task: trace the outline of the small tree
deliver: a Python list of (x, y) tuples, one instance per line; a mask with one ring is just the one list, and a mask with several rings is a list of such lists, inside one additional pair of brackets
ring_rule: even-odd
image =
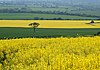
[(34, 32), (36, 32), (36, 29), (40, 24), (36, 22), (32, 22), (34, 23), (30, 23), (29, 26), (32, 26), (34, 28)]
[(91, 20), (90, 24), (94, 24), (94, 20)]

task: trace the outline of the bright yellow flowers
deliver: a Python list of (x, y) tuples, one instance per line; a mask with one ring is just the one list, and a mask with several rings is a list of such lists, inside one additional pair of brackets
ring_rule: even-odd
[(100, 28), (100, 22), (99, 24), (100, 21), (99, 20), (95, 20), (95, 21), (94, 25), (87, 24), (85, 23), (90, 23), (90, 20), (0, 20), (0, 27), (31, 27), (27, 25), (31, 24), (29, 23), (36, 22), (40, 24), (39, 27), (40, 28)]
[(42, 38), (28, 38), (18, 39), (4, 40), (0, 40), (0, 70), (99, 70), (100, 68), (100, 37), (98, 36), (94, 37), (87, 37), (69, 38), (48, 38), (50, 39)]

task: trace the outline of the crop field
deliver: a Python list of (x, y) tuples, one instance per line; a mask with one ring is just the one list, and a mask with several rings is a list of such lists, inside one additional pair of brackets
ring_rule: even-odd
[(38, 14), (34, 13), (0, 13), (0, 19), (7, 20), (7, 19), (10, 20), (19, 20), (28, 19), (33, 20), (35, 17), (47, 19), (59, 18), (59, 17), (63, 19), (84, 19), (82, 20), (87, 19), (87, 20), (90, 19), (99, 19), (94, 17), (90, 17), (76, 16), (64, 15), (60, 15), (56, 14), (58, 15), (54, 14), (40, 14), (36, 13)]
[[(50, 37), (48, 38), (53, 37), (62, 37), (60, 36), (67, 37), (72, 37), (87, 36), (95, 36), (93, 35), (100, 31), (100, 25), (99, 21), (95, 21), (95, 24), (93, 25), (87, 24), (85, 24), (90, 22), (88, 19), (87, 21), (83, 20), (75, 20), (77, 21), (73, 20), (56, 20), (58, 21), (54, 20), (0, 20), (0, 38), (4, 39), (7, 38), (21, 38), (25, 37), (23, 38), (30, 37), (35, 37), (42, 38), (46, 37), (46, 38)], [(28, 26), (29, 23), (33, 23), (31, 22), (36, 22), (40, 23), (40, 25), (36, 30), (36, 32), (34, 32), (34, 29)]]
[(99, 1), (93, 0), (87, 0), (89, 1), (83, 0), (0, 0), (0, 70), (100, 70), (100, 6)]
[(100, 37), (98, 36), (94, 37), (87, 37), (69, 38), (47, 38), (30, 38), (16, 39), (4, 40), (0, 40), (0, 70), (99, 70), (100, 68)]
[(10, 27), (12, 28), (6, 27), (1, 27), (0, 30), (0, 37), (1, 39), (12, 38), (27, 38), (28, 36), (28, 38), (32, 37), (41, 38), (45, 38), (60, 37), (72, 37), (87, 36), (95, 36), (93, 35), (100, 31), (100, 28), (80, 28), (82, 29), (78, 28), (69, 28), (71, 29), (67, 28), (40, 28), (36, 29), (36, 31), (35, 33), (33, 28), (22, 28)]
[(27, 25), (33, 22), (36, 22), (40, 24), (39, 28), (100, 28), (100, 21), (95, 21), (95, 24), (94, 25), (86, 24), (91, 22), (88, 20), (0, 20), (0, 27), (30, 27)]
[[(100, 12), (99, 8), (97, 9), (93, 8), (95, 9), (91, 11), (91, 9), (84, 9), (81, 7), (70, 6), (64, 7), (57, 7), (59, 8), (55, 7), (56, 8), (48, 7), (40, 7), (37, 5), (38, 6), (30, 5), (29, 6), (23, 5), (0, 5), (0, 19), (6, 19), (4, 20), (10, 19), (14, 19), (12, 20), (18, 19), (16, 20), (20, 19), (18, 20), (25, 19), (29, 19), (33, 20), (35, 16), (36, 17), (47, 19), (58, 18), (59, 17), (63, 19), (75, 19), (73, 20), (78, 19), (82, 19), (80, 20), (85, 19), (99, 19), (100, 17), (100, 13), (98, 12)], [(57, 12), (68, 13), (73, 14), (79, 14), (77, 15), (63, 15), (65, 14), (61, 15), (61, 13), (59, 14), (57, 14)], [(90, 15), (92, 16), (85, 16), (81, 14)], [(49, 13), (51, 12), (56, 12), (55, 14)], [(23, 10), (25, 12), (20, 12)], [(45, 12), (50, 12), (48, 13), (43, 13)], [(6, 11), (11, 11), (9, 12)], [(30, 11), (35, 11), (33, 12)], [(41, 11), (39, 12), (36, 11)], [(99, 16), (97, 17), (94, 16)], [(4, 11), (5, 9), (5, 13)], [(37, 13), (34, 13), (35, 12)]]
[(100, 28), (95, 28), (97, 29), (93, 28), (85, 28), (87, 29), (83, 28), (79, 29), (81, 28), (63, 28), (65, 29), (59, 28), (40, 28), (36, 29), (36, 32), (34, 32), (33, 28), (18, 28), (14, 27), (16, 28), (11, 27), (13, 28), (5, 27), (1, 27), (0, 30), (0, 37), (1, 39), (10, 38), (24, 38), (28, 37), (28, 38), (32, 37), (41, 38), (46, 38), (59, 37), (63, 37), (61, 36), (66, 37), (72, 37), (87, 36), (95, 36), (93, 35), (100, 31)]

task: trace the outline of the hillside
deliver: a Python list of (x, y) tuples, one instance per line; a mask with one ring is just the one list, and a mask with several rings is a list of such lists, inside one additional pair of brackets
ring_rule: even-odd
[[(100, 19), (100, 1), (98, 0), (0, 0), (0, 12), (1, 14), (4, 13), (12, 13), (10, 14), (17, 13), (24, 13), (26, 16), (26, 13), (39, 14), (37, 15), (45, 14), (43, 15), (48, 14), (49, 17), (52, 14), (56, 15), (60, 15), (60, 16), (64, 15), (69, 17), (69, 18), (57, 17), (57, 18), (66, 19), (74, 19), (72, 18), (71, 18), (68, 16), (76, 16), (83, 17), (83, 19), (88, 19), (86, 18), (93, 19)], [(31, 16), (33, 17), (29, 17), (28, 19), (33, 18), (34, 19), (36, 17), (44, 19), (51, 19), (55, 19), (56, 18), (55, 16), (52, 18), (53, 17), (47, 18), (46, 18), (43, 16), (44, 17), (40, 16), (41, 17), (36, 16)], [(0, 19), (5, 19), (8, 17), (4, 16), (6, 18), (0, 18)], [(27, 19), (27, 18), (22, 17), (24, 18), (22, 19)], [(80, 19), (82, 18), (77, 18)], [(11, 16), (13, 16), (12, 14)], [(16, 16), (15, 18), (17, 18)], [(0, 16), (1, 17), (3, 16)]]

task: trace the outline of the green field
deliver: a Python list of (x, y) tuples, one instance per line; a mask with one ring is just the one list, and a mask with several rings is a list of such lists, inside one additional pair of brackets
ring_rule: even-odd
[[(10, 19), (15, 20), (27, 19), (31, 20), (35, 18), (36, 17), (40, 18), (39, 19), (43, 18), (44, 19), (53, 19), (57, 18), (68, 19), (72, 19), (70, 20), (75, 19), (73, 20), (78, 19), (82, 19), (80, 20), (87, 19), (100, 19), (100, 12), (99, 14), (100, 10), (99, 9), (95, 9), (94, 6), (92, 11), (90, 8), (83, 8), (79, 6), (80, 7), (76, 6), (66, 6), (52, 7), (43, 7), (41, 3), (41, 5), (36, 5), (38, 4), (34, 5), (33, 4), (31, 5), (32, 4), (28, 5), (4, 5), (0, 4), (0, 19), (7, 20), (7, 19), (12, 20)], [(61, 13), (58, 13), (59, 12)]]
[(100, 28), (80, 28), (82, 29), (77, 28), (73, 29), (75, 28), (63, 28), (65, 29), (57, 28), (38, 28), (34, 34), (34, 32), (33, 28), (17, 28), (11, 27), (13, 28), (9, 27), (1, 27), (0, 30), (0, 38), (3, 38), (1, 39), (6, 38), (20, 38), (24, 37), (22, 38), (26, 37), (24, 38), (29, 37), (41, 37), (39, 38), (47, 37), (45, 38), (50, 37), (61, 37), (61, 36), (66, 37), (70, 37), (85, 36), (92, 36), (98, 32), (100, 31)]
[[(44, 38), (51, 37), (62, 37), (60, 36), (67, 37), (71, 37), (86, 36), (92, 36), (98, 32), (100, 32), (100, 21), (95, 21), (94, 25), (86, 24), (87, 23), (91, 22), (88, 20), (0, 20), (0, 38), (17, 38), (22, 37), (20, 38), (26, 37), (24, 38), (29, 37), (42, 37), (40, 38), (46, 37)], [(33, 23), (31, 22), (36, 22), (40, 24), (40, 25), (36, 30), (36, 32), (34, 32), (34, 29), (27, 25), (30, 23)]]
[(98, 19), (94, 17), (88, 17), (76, 16), (64, 15), (60, 15), (56, 14), (58, 15), (54, 14), (43, 14), (29, 13), (0, 13), (0, 19), (6, 19), (10, 20), (8, 19), (12, 20), (17, 19), (15, 20), (28, 19), (34, 19), (36, 17), (47, 19), (57, 18), (61, 17), (59, 18), (66, 19)]
[[(70, 20), (75, 19), (73, 20), (78, 19), (100, 19), (100, 12), (99, 14), (100, 10), (99, 9), (93, 10), (92, 11), (89, 9), (83, 9), (80, 7), (69, 6), (63, 7), (59, 6), (61, 7), (54, 7), (56, 8), (48, 7), (44, 7), (32, 5), (26, 5), (28, 6), (24, 5), (0, 5), (0, 19), (7, 19), (5, 20), (9, 19), (12, 20), (10, 19), (16, 20), (27, 19), (31, 20), (29, 19), (35, 19), (33, 18), (38, 17), (40, 20), (40, 18), (49, 19), (59, 18), (66, 19), (72, 19)], [(59, 12), (61, 13), (58, 13)], [(69, 14), (66, 14), (67, 13)]]

